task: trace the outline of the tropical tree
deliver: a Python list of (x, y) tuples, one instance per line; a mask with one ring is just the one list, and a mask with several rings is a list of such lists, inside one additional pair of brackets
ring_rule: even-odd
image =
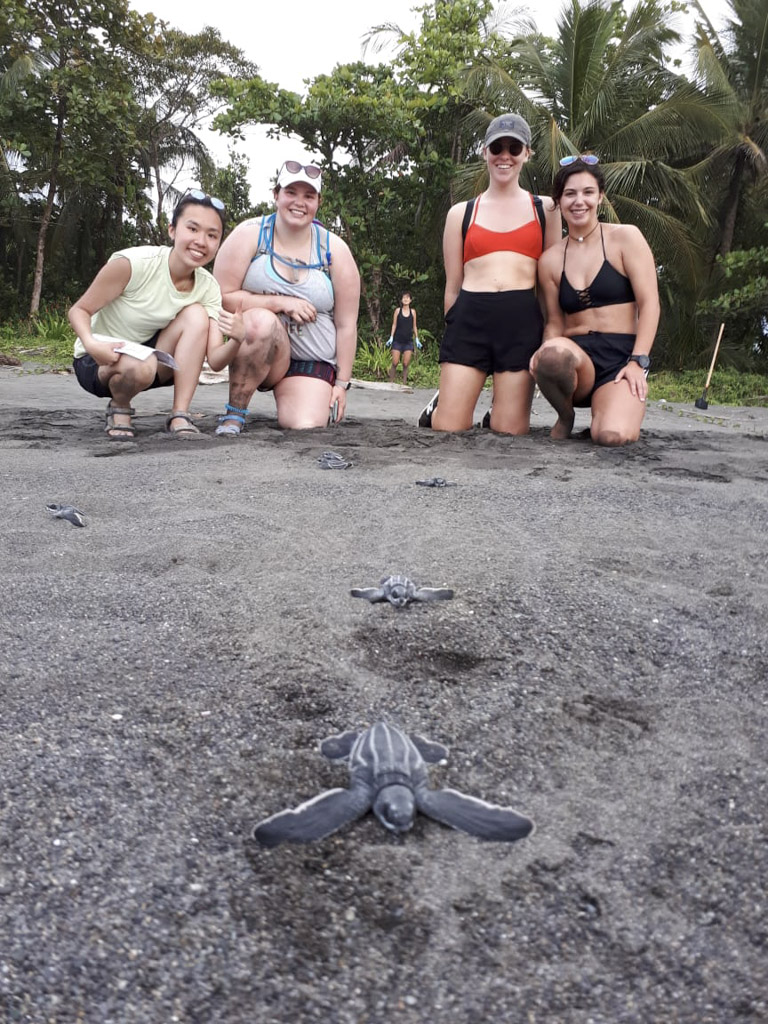
[[(165, 202), (175, 202), (174, 177), (190, 161), (198, 177), (216, 170), (198, 131), (220, 104), (211, 95), (210, 84), (225, 75), (250, 77), (256, 70), (234, 46), (224, 42), (213, 28), (189, 37), (148, 15), (139, 15), (123, 0), (0, 0), (9, 18), (0, 22), (0, 137), (3, 155), (0, 165), (0, 222), (5, 260), (16, 257), (16, 288), (31, 291), (30, 312), (37, 313), (42, 295), (44, 266), (58, 295), (72, 293), (120, 243), (165, 240)], [(35, 224), (33, 271), (28, 271), (29, 225)], [(147, 190), (150, 184), (157, 199), (154, 218)], [(59, 246), (66, 246), (67, 258), (51, 261)]]
[(223, 102), (212, 94), (212, 84), (226, 79), (234, 83), (250, 79), (257, 74), (256, 66), (245, 60), (241, 50), (223, 40), (215, 28), (207, 27), (197, 34), (189, 35), (159, 22), (160, 31), (153, 47), (134, 59), (135, 96), (142, 112), (137, 128), (139, 164), (154, 193), (155, 205), (154, 241), (161, 242), (166, 238), (167, 219), (164, 212), (166, 207), (175, 205), (180, 194), (173, 184), (184, 169), (190, 166), (198, 180), (215, 173), (215, 166), (208, 149), (199, 134), (221, 107)]
[(726, 0), (730, 16), (722, 33), (718, 34), (698, 0), (692, 0), (697, 15), (695, 37), (697, 60), (697, 80), (707, 103), (717, 115), (717, 132), (709, 134), (707, 152), (692, 170), (692, 176), (715, 208), (713, 252), (723, 258), (732, 250), (736, 233), (738, 216), (748, 189), (756, 189), (765, 184), (768, 170), (768, 0)]
[(228, 162), (223, 166), (216, 166), (212, 172), (202, 171), (200, 178), (201, 187), (206, 193), (221, 199), (225, 204), (228, 223), (234, 224), (263, 212), (262, 207), (252, 207), (250, 197), (250, 187), (248, 183), (248, 175), (249, 163), (247, 158), (230, 146), (228, 150)]
[(28, 0), (22, 21), (16, 27), (18, 38), (27, 40), (39, 72), (27, 78), (6, 109), (13, 137), (23, 140), (25, 151), (21, 169), (16, 173), (19, 191), (38, 197), (42, 204), (37, 235), (30, 312), (39, 310), (47, 239), (59, 197), (83, 187), (105, 183), (108, 189), (121, 187), (114, 179), (113, 168), (127, 158), (133, 144), (131, 123), (134, 106), (130, 81), (115, 54), (121, 48), (129, 50), (140, 46), (148, 28), (145, 19), (129, 9), (126, 0), (92, 0), (86, 5), (73, 0)]

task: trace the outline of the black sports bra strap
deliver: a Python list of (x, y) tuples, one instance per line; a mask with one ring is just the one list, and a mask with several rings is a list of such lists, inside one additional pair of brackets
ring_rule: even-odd
[(601, 239), (604, 261), (607, 260), (606, 252), (605, 248), (603, 230), (602, 223), (600, 223), (600, 231)]
[(476, 200), (473, 198), (466, 203), (465, 211), (462, 224), (462, 240), (465, 240), (470, 224), (473, 210)]
[(546, 216), (542, 199), (539, 195), (533, 195), (533, 202), (540, 222), (542, 234), (542, 244), (545, 240), (546, 222)]

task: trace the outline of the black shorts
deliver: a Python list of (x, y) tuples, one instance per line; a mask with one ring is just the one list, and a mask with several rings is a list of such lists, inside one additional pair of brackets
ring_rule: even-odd
[(573, 403), (578, 407), (589, 407), (595, 390), (607, 383), (613, 381), (621, 369), (626, 365), (634, 347), (636, 335), (630, 334), (597, 332), (591, 331), (587, 334), (569, 338), (589, 356), (595, 368), (595, 382), (590, 394)]
[[(73, 359), (73, 368), (77, 379), (80, 386), (90, 393), (101, 398), (111, 398), (112, 394), (108, 384), (101, 381), (98, 375), (99, 366), (90, 354), (86, 353)], [(172, 386), (174, 382), (173, 374), (168, 380), (161, 381), (156, 373), (155, 378), (146, 390), (162, 387)], [(155, 348), (160, 331), (157, 331), (153, 337), (144, 343), (147, 347)]]
[(409, 352), (414, 352), (414, 344), (413, 340), (404, 341), (395, 338), (391, 347), (392, 351)]
[(441, 344), (439, 361), (469, 366), (489, 374), (508, 371), (515, 372), (528, 369), (530, 358), (541, 345), (543, 326), (542, 314), (534, 289), (515, 290), (500, 292), (470, 292), (462, 289), (456, 301), (445, 315), (446, 328)]

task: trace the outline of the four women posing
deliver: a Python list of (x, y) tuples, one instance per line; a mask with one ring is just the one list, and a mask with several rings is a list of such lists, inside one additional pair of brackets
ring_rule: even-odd
[[(532, 155), (530, 127), (520, 115), (506, 114), (492, 120), (482, 146), (490, 185), (478, 198), (450, 209), (444, 233), (446, 327), (440, 350), (440, 390), (420, 416), (419, 424), (447, 432), (471, 428), (475, 406), (488, 374), (493, 376), (492, 430), (521, 435), (529, 431), (534, 381), (559, 415), (551, 437), (567, 439), (573, 427), (575, 406), (592, 406), (592, 440), (608, 446), (637, 440), (645, 409), (649, 357), (660, 315), (653, 253), (636, 227), (599, 222), (605, 182), (596, 156), (589, 154), (562, 159), (551, 199), (534, 196), (520, 187), (520, 172)], [(325, 426), (329, 418), (343, 419), (355, 352), (361, 279), (346, 243), (315, 220), (320, 203), (321, 169), (288, 160), (280, 170), (274, 192), (275, 213), (239, 224), (220, 247), (212, 276), (202, 269), (218, 250), (224, 227), (223, 203), (193, 191), (178, 204), (171, 227), (172, 248), (126, 250), (116, 254), (69, 314), (79, 338), (74, 365), (82, 386), (109, 399), (106, 428), (113, 439), (133, 438), (131, 398), (146, 388), (173, 384), (176, 398), (166, 427), (175, 434), (196, 431), (187, 412), (204, 355), (214, 371), (230, 365), (230, 396), (216, 434), (239, 434), (245, 425), (249, 401), (256, 390), (273, 390), (280, 426), (297, 429)], [(408, 358), (416, 332), (416, 319), (408, 298), (392, 322), (396, 341), (402, 317)], [(142, 361), (120, 353), (120, 337), (174, 356), (176, 361), (150, 357)]]

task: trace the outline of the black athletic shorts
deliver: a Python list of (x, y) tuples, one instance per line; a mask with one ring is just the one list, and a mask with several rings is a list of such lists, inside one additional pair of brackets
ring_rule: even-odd
[(589, 407), (595, 390), (605, 384), (614, 380), (619, 372), (626, 364), (633, 350), (636, 338), (635, 334), (609, 333), (591, 331), (587, 334), (569, 338), (589, 356), (595, 368), (595, 381), (591, 393), (573, 404), (578, 407)]
[(439, 361), (473, 367), (488, 374), (499, 372), (527, 370), (531, 356), (542, 344), (543, 320), (538, 300), (533, 289), (497, 292), (474, 292), (461, 290), (456, 301), (445, 315), (446, 328), (441, 344)]
[[(102, 382), (98, 375), (99, 366), (90, 354), (86, 353), (73, 359), (73, 368), (77, 379), (80, 386), (93, 395), (103, 398), (111, 398), (112, 396), (108, 383)], [(156, 372), (155, 378), (146, 390), (162, 387), (172, 386), (175, 382), (172, 374), (169, 380), (161, 381)], [(152, 338), (143, 343), (148, 347), (155, 348), (160, 331), (156, 331)]]

